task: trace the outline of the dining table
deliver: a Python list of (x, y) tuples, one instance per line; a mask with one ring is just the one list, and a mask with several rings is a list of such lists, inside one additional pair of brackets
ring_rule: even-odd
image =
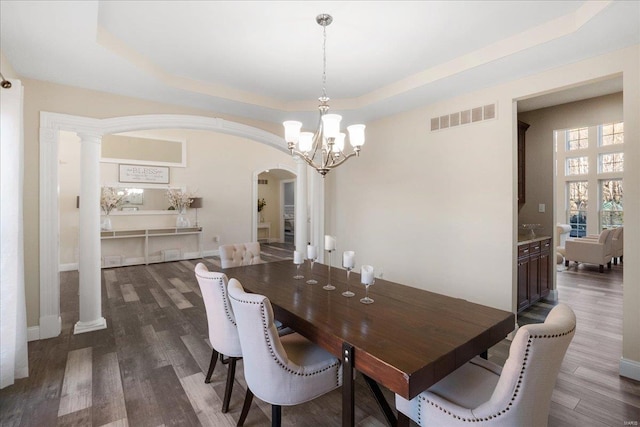
[[(270, 300), (276, 319), (342, 360), (343, 368), (342, 403), (342, 426), (353, 426), (355, 422), (354, 401), (354, 379), (357, 371), (362, 374), (390, 425), (409, 425), (409, 419), (402, 414), (396, 415), (381, 391), (380, 385), (407, 399), (413, 398), (476, 356), (486, 354), (489, 348), (501, 341), (515, 328), (515, 318), (512, 312), (425, 290), (430, 284), (430, 279), (425, 276), (419, 288), (377, 278), (369, 290), (369, 296), (375, 301), (369, 305), (361, 303), (365, 290), (356, 271), (350, 273), (349, 287), (357, 295), (349, 298), (342, 295), (347, 286), (347, 271), (317, 262), (312, 266), (307, 261), (298, 268), (290, 259), (230, 268), (221, 270), (230, 278), (236, 278), (248, 292), (264, 295)], [(330, 281), (336, 290), (324, 290), (323, 285)], [(307, 279), (316, 279), (318, 284), (306, 284)], [(305, 278), (294, 279), (298, 272)]]

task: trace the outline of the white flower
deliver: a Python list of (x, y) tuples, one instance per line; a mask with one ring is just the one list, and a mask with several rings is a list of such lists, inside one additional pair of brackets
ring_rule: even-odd
[(190, 206), (193, 201), (194, 194), (188, 192), (184, 192), (179, 189), (173, 189), (169, 188), (166, 195), (168, 199), (170, 206), (179, 211), (181, 211), (186, 208)]
[(125, 197), (125, 193), (121, 190), (119, 191), (112, 187), (103, 187), (101, 193), (100, 205), (102, 210), (104, 211), (106, 215), (110, 214), (111, 210), (120, 206), (124, 197)]

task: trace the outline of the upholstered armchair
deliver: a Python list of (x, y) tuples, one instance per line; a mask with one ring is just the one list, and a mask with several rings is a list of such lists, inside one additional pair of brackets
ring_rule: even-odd
[(623, 259), (623, 227), (619, 227), (614, 229), (612, 237), (613, 262), (617, 265), (618, 259), (622, 265)]
[[(571, 229), (571, 225), (567, 224), (557, 224), (556, 229), (556, 251), (559, 256), (561, 256), (563, 260), (565, 256), (565, 244), (568, 236), (569, 236)], [(563, 261), (559, 259), (556, 263), (560, 263)]]
[(260, 244), (257, 242), (252, 242), (248, 243), (223, 245), (220, 246), (219, 250), (221, 262), (221, 267), (225, 268), (262, 263)]
[(570, 307), (564, 304), (560, 304), (551, 310), (543, 324), (528, 324), (518, 330), (509, 350), (509, 356), (503, 368), (489, 361), (476, 357), (410, 401), (396, 394), (396, 406), (400, 417), (409, 417), (421, 426), (464, 426), (469, 427), (478, 425), (497, 427), (547, 427), (551, 396), (562, 361), (575, 332), (576, 318)]
[(236, 317), (239, 335), (244, 357), (243, 361), (245, 378), (248, 387), (244, 406), (237, 425), (242, 426), (245, 420), (254, 395), (263, 401), (272, 404), (272, 427), (281, 426), (281, 406), (291, 406), (312, 400), (341, 386), (342, 382), (342, 368), (340, 360), (305, 338), (295, 333), (280, 338), (275, 325), (272, 307), (268, 298), (262, 295), (246, 293), (238, 280), (230, 279), (228, 287), (229, 297)]
[(602, 274), (605, 263), (610, 270), (613, 254), (612, 245), (613, 229), (602, 230), (597, 240), (588, 238), (572, 239), (568, 239), (565, 244), (565, 265), (568, 266), (570, 261), (577, 263), (586, 263), (599, 265), (599, 269)]

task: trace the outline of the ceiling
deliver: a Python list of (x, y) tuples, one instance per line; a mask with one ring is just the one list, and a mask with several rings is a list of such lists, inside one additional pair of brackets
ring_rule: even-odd
[[(322, 93), (322, 28), (314, 20), (319, 13), (330, 13), (335, 20), (326, 30), (327, 91), (332, 111), (342, 113), (347, 124), (368, 121), (486, 87), (640, 43), (640, 1), (210, 1), (0, 1), (0, 48), (18, 76), (202, 109), (271, 122), (296, 119), (313, 126), (317, 119), (317, 99)], [(519, 111), (620, 91), (621, 78), (566, 92), (521, 101)]]

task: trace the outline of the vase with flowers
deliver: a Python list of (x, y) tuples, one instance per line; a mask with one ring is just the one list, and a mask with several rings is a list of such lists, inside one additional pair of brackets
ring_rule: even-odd
[(190, 227), (190, 222), (186, 214), (186, 209), (192, 204), (194, 195), (191, 193), (178, 189), (169, 188), (166, 195), (170, 205), (170, 209), (176, 210), (178, 213), (176, 220), (176, 228), (183, 228)]
[(118, 208), (122, 203), (123, 199), (125, 196), (125, 192), (112, 187), (103, 187), (101, 191), (100, 206), (104, 214), (101, 219), (101, 230), (106, 231), (112, 230), (111, 220), (109, 216), (112, 210)]
[(257, 208), (259, 215), (260, 222), (264, 222), (264, 218), (261, 212), (263, 212), (262, 211), (266, 205), (266, 202), (264, 198), (260, 199), (261, 198), (258, 199)]

